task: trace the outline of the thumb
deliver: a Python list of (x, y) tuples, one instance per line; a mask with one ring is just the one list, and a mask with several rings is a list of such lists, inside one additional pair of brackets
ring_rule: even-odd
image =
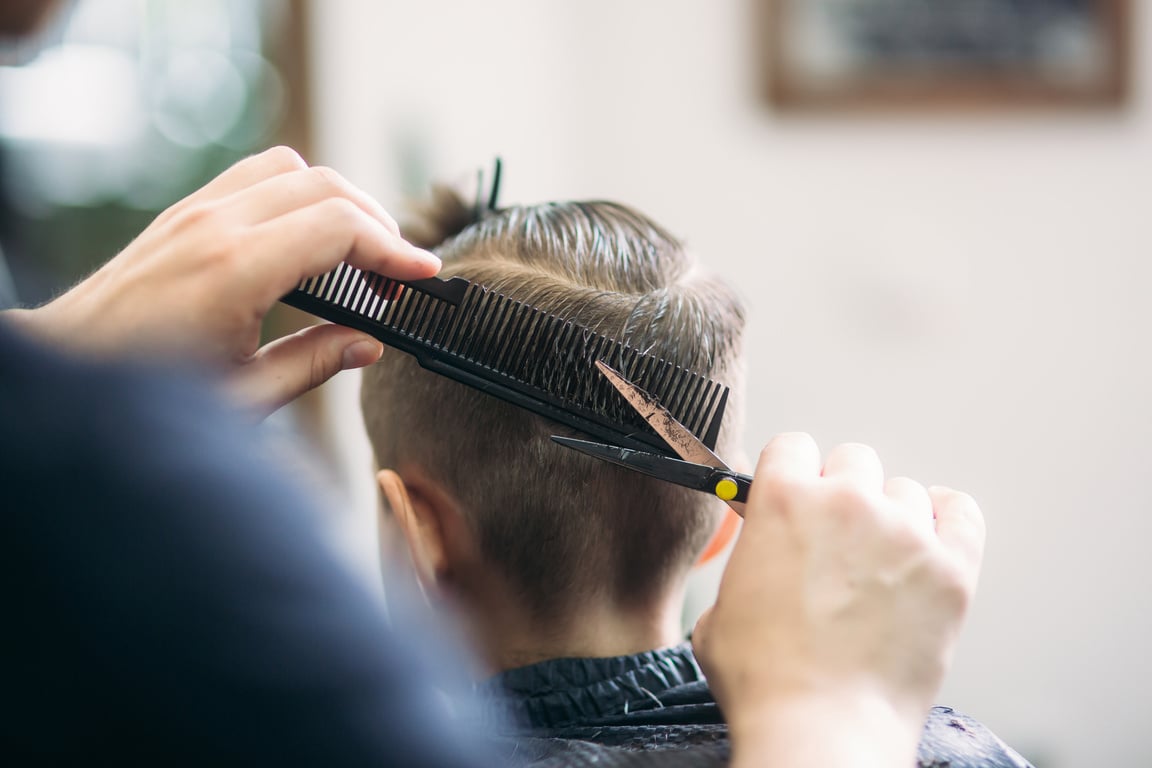
[(363, 367), (378, 360), (383, 350), (381, 343), (370, 336), (350, 328), (333, 324), (322, 324), (309, 327), (265, 345), (245, 364), (233, 374), (227, 388), (236, 399), (255, 410), (263, 418), (308, 391), (324, 383), (340, 371)]
[(691, 635), (691, 639), (694, 649), (699, 652), (701, 645), (707, 645), (710, 635), (711, 618), (714, 606), (710, 606), (698, 617)]

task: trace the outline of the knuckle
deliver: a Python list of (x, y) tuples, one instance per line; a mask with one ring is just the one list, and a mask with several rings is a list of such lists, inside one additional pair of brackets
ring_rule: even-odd
[(273, 171), (282, 172), (301, 170), (309, 167), (297, 151), (287, 146), (280, 145), (270, 148), (256, 157)]
[(864, 512), (871, 512), (875, 505), (872, 496), (855, 484), (839, 483), (828, 490), (828, 504), (841, 515), (854, 516)]
[(981, 516), (979, 506), (973, 496), (961, 491), (952, 491), (953, 503), (962, 509), (971, 516)]
[(968, 577), (957, 568), (950, 568), (941, 579), (941, 591), (944, 598), (956, 608), (962, 611), (966, 611), (972, 602), (974, 595), (974, 580)]
[(324, 217), (344, 227), (353, 227), (359, 224), (361, 217), (361, 210), (348, 199), (340, 197), (332, 197), (326, 199), (320, 204)]
[(930, 488), (930, 493), (947, 503), (961, 506), (976, 505), (974, 498), (965, 492), (943, 486), (934, 486)]
[(777, 475), (769, 474), (757, 479), (753, 485), (754, 490), (758, 488), (763, 497), (771, 502), (778, 504), (792, 500), (796, 495), (798, 490), (795, 483), (787, 478)]
[(333, 191), (342, 191), (345, 185), (343, 177), (337, 172), (331, 168), (326, 166), (313, 166), (307, 170), (319, 184)]
[(960, 502), (963, 517), (974, 533), (982, 539), (986, 534), (986, 522), (983, 513), (974, 499), (966, 494), (964, 494)]
[(916, 553), (924, 557), (934, 557), (932, 538), (924, 526), (917, 525), (912, 521), (905, 518), (897, 518), (896, 522), (886, 528), (885, 533), (889, 538), (894, 549), (901, 552)]
[(948, 489), (942, 492), (937, 492), (936, 504), (937, 509), (946, 509), (952, 516), (961, 519), (979, 533), (983, 534), (985, 527), (985, 522), (983, 514), (976, 500), (970, 495), (961, 491)]
[(320, 351), (315, 351), (311, 357), (308, 384), (308, 389), (313, 389), (324, 383), (338, 370), (338, 366), (334, 365), (332, 361)]
[(186, 206), (173, 216), (168, 224), (173, 243), (183, 243), (183, 247), (199, 255), (200, 260), (211, 263), (214, 269), (232, 269), (247, 250), (249, 233), (229, 218), (225, 207), (214, 201)]
[(871, 493), (864, 489), (850, 483), (839, 483), (828, 486), (824, 491), (821, 507), (822, 513), (827, 519), (837, 525), (858, 530), (885, 531), (884, 535), (890, 535), (890, 515), (885, 505), (885, 497)]

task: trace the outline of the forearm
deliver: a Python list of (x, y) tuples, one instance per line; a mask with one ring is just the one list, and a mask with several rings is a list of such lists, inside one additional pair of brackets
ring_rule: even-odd
[(906, 768), (915, 764), (916, 750), (924, 721), (898, 712), (880, 697), (846, 695), (796, 696), (766, 701), (757, 708), (735, 713), (729, 718), (733, 752), (731, 765), (735, 768), (758, 768), (769, 765), (778, 768)]

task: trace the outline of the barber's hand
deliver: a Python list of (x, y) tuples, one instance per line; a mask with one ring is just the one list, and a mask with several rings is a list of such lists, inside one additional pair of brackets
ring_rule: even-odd
[(843, 445), (832, 451), (822, 465), (819, 449), (809, 435), (784, 434), (771, 441), (761, 454), (742, 530), (724, 574), (716, 603), (697, 625), (693, 641), (712, 688), (731, 725), (736, 762), (750, 764), (771, 757), (776, 765), (912, 765), (924, 720), (948, 668), (965, 612), (976, 586), (984, 540), (984, 518), (968, 495), (942, 488), (926, 489), (905, 477), (886, 480), (876, 452), (863, 445)]
[(345, 369), (367, 365), (380, 357), (381, 345), (366, 334), (330, 324), (313, 327), (258, 349), (261, 321), (270, 308), (302, 279), (328, 271), (342, 261), (401, 279), (427, 278), (440, 270), (437, 257), (403, 241), (394, 220), (374, 200), (328, 168), (310, 167), (292, 150), (280, 146), (241, 161), (195, 193), (165, 211), (121, 253), (72, 290), (41, 308), (13, 313), (15, 320), (55, 343), (97, 354), (140, 354), (190, 359), (227, 369), (232, 387), (245, 401), (270, 411)]

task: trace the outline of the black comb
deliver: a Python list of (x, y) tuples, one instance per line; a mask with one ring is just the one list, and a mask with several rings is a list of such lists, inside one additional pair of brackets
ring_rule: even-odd
[(646, 390), (710, 448), (715, 448), (729, 388), (667, 361), (643, 353), (630, 346), (461, 278), (399, 281), (342, 264), (333, 271), (304, 281), (281, 301), (318, 316), (368, 333), (386, 344), (414, 355), (423, 367), (608, 442), (640, 450), (656, 450), (665, 455), (676, 455), (599, 372), (593, 363), (601, 359)]

